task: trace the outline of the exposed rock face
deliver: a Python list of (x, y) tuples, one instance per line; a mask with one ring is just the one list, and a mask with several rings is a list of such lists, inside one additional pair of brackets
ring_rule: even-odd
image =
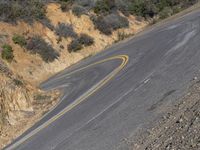
[(4, 76), (0, 76), (0, 109), (1, 123), (5, 123), (6, 122), (12, 125), (16, 123), (17, 120), (21, 117), (24, 112), (33, 111), (33, 109), (31, 103), (33, 100), (33, 98), (31, 92), (25, 87), (16, 86), (14, 82), (10, 79)]
[[(25, 112), (28, 112), (33, 111), (32, 105), (31, 104), (33, 100), (33, 94), (25, 85), (16, 79), (13, 78), (13, 76), (7, 76), (6, 74), (2, 73), (0, 75), (0, 117), (0, 121), (1, 125), (5, 123), (10, 123), (8, 124), (14, 125), (20, 117), (22, 117)], [(16, 81), (20, 82), (18, 84), (14, 82), (18, 82)]]
[(35, 88), (30, 85), (23, 83), (21, 79), (13, 75), (10, 75), (10, 76), (5, 73), (0, 72), (0, 149), (10, 142), (14, 139), (21, 134), (31, 126), (38, 120), (42, 117), (42, 115), (46, 112), (53, 106), (54, 106), (58, 99), (58, 95), (60, 95), (56, 92), (46, 93), (39, 90)]

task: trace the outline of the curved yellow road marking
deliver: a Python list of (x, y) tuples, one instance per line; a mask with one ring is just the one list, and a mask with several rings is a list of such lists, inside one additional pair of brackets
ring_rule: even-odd
[[(126, 55), (118, 55), (116, 56), (110, 57), (99, 61), (86, 66), (73, 71), (67, 74), (60, 76), (52, 81), (55, 81), (64, 77), (67, 76), (74, 74), (78, 72), (94, 66), (108, 61), (117, 59), (121, 59), (122, 61), (121, 65), (119, 67), (125, 63), (125, 65), (121, 67), (123, 68), (127, 63), (129, 59), (130, 58)], [(50, 111), (45, 114), (41, 119), (43, 119), (45, 117), (50, 113), (51, 113), (51, 111), (55, 109), (62, 101), (59, 101), (56, 105), (52, 107)], [(53, 90), (56, 89), (55, 87)]]
[(116, 59), (121, 59), (122, 61), (122, 62), (119, 67), (118, 67), (114, 70), (97, 84), (92, 90), (90, 90), (85, 94), (76, 100), (61, 111), (61, 112), (54, 116), (46, 122), (37, 128), (32, 131), (21, 139), (12, 145), (7, 148), (7, 150), (12, 150), (15, 148), (16, 148), (23, 143), (36, 134), (40, 131), (48, 126), (52, 123), (56, 121), (58, 119), (81, 103), (87, 98), (93, 94), (109, 81), (123, 69), (128, 62), (129, 58), (127, 55), (117, 55), (119, 56), (114, 56), (100, 61), (87, 66), (80, 69), (74, 71), (68, 74), (69, 75), (70, 75), (77, 72), (88, 68), (95, 65), (108, 61)]

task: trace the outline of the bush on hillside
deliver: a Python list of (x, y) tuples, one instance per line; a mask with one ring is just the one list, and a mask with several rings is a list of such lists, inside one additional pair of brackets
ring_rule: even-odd
[(157, 14), (159, 10), (155, 4), (151, 1), (137, 0), (129, 6), (129, 12), (134, 15), (145, 17), (145, 18), (150, 17), (154, 17), (156, 14), (157, 16)]
[(83, 46), (79, 41), (78, 39), (76, 39), (72, 40), (72, 41), (68, 46), (68, 50), (71, 54), (71, 52), (76, 52), (82, 49), (83, 47)]
[(3, 21), (11, 23), (15, 23), (19, 20), (22, 20), (30, 24), (32, 24), (35, 20), (39, 21), (44, 25), (50, 29), (53, 30), (54, 28), (50, 21), (49, 20), (46, 16), (46, 3), (50, 1), (51, 0), (0, 0), (0, 21)]
[(93, 9), (96, 14), (103, 14), (111, 12), (111, 10), (115, 8), (115, 0), (98, 0), (95, 5)]
[(127, 34), (124, 32), (118, 32), (117, 36), (117, 40), (115, 40), (115, 44), (116, 43), (125, 39), (129, 37), (130, 35), (131, 37), (131, 34)]
[(128, 19), (117, 14), (113, 14), (113, 13), (105, 16), (103, 16), (93, 17), (92, 19), (95, 26), (100, 32), (106, 35), (108, 35), (112, 34), (112, 31), (115, 30), (122, 28), (128, 27), (129, 25), (129, 21), (127, 20)]
[(14, 43), (20, 45), (22, 47), (26, 46), (27, 42), (24, 36), (16, 34), (15, 34), (12, 39)]
[(76, 52), (80, 50), (85, 46), (85, 47), (90, 46), (94, 44), (94, 39), (90, 36), (86, 34), (81, 34), (79, 37), (73, 40), (72, 41), (68, 46), (68, 50), (71, 54), (71, 52)]
[(79, 17), (84, 14), (86, 14), (86, 9), (83, 7), (79, 5), (76, 5), (72, 7), (72, 12), (75, 16)]
[(82, 6), (82, 7), (87, 8), (89, 9), (94, 7), (96, 2), (95, 0), (76, 0), (76, 4)]
[(13, 58), (14, 58), (13, 51), (12, 47), (10, 45), (6, 44), (5, 44), (2, 46), (2, 50), (1, 55), (2, 59), (3, 59), (9, 62), (12, 62)]
[[(173, 11), (175, 13), (194, 4), (200, 0), (0, 0), (0, 21), (12, 22), (16, 22), (18, 20), (23, 20), (28, 22), (32, 22), (35, 20), (43, 21), (41, 20), (48, 20), (46, 17), (46, 7), (47, 3), (52, 2), (59, 2), (61, 5), (61, 9), (64, 11), (72, 10), (77, 16), (81, 15), (84, 9), (88, 11), (92, 9), (97, 15), (106, 15), (118, 11), (120, 11), (127, 15), (130, 14), (141, 16), (146, 18), (149, 17), (153, 17), (159, 14), (163, 11), (166, 12), (166, 7), (170, 7)], [(53, 26), (49, 26), (51, 30)], [(79, 5), (81, 7), (75, 7)]]
[(125, 16), (129, 16), (130, 12), (129, 11), (129, 7), (131, 3), (131, 1), (129, 0), (115, 0), (116, 6), (118, 10), (122, 12)]
[(45, 17), (46, 10), (45, 9), (45, 5), (44, 1), (38, 0), (29, 0), (25, 1), (21, 0), (12, 0), (8, 1), (0, 1), (0, 20), (3, 21), (10, 22), (15, 21), (18, 19), (22, 19), (26, 21), (33, 21), (34, 19), (38, 20), (46, 18)]
[(106, 35), (111, 35), (112, 33), (112, 28), (109, 26), (111, 25), (106, 22), (105, 21), (103, 16), (98, 16), (100, 17), (91, 17), (91, 19), (93, 22), (96, 28), (102, 33)]
[(77, 36), (77, 35), (74, 30), (72, 26), (72, 25), (67, 24), (63, 23), (62, 23), (58, 24), (58, 25), (55, 30), (56, 30), (56, 34), (60, 37), (69, 38), (67, 37), (76, 38)]
[(129, 20), (128, 22), (127, 18), (123, 17), (118, 14), (110, 14), (106, 16), (105, 15), (104, 19), (107, 24), (109, 24), (109, 26), (113, 29), (111, 30), (116, 30), (122, 28), (129, 27)]
[[(186, 8), (196, 3), (199, 0), (151, 0), (153, 1), (145, 0), (133, 0), (129, 5), (129, 9), (128, 11), (132, 14), (140, 16), (147, 18), (148, 17), (153, 17), (158, 14), (162, 16), (160, 18), (162, 19), (169, 16), (171, 12), (171, 14), (178, 12), (182, 9)], [(178, 7), (178, 11), (177, 9)]]
[(164, 19), (172, 15), (173, 14), (173, 10), (169, 7), (166, 7), (159, 13), (160, 19)]
[(40, 55), (42, 59), (46, 62), (52, 62), (59, 57), (59, 53), (54, 50), (56, 49), (53, 49), (53, 47), (40, 37), (39, 36), (35, 36), (31, 38), (28, 42), (26, 47), (28, 51), (32, 54), (36, 54)]
[(72, 5), (74, 1), (75, 0), (59, 0), (61, 6), (61, 10), (64, 12), (69, 11), (70, 10)]
[(93, 38), (90, 36), (86, 34), (81, 34), (79, 38), (78, 39), (79, 43), (80, 43), (85, 46), (90, 46), (94, 44), (94, 38)]

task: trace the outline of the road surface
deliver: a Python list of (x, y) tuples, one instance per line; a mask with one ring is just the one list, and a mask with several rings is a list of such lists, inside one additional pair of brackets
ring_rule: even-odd
[(102, 150), (125, 149), (127, 139), (134, 138), (140, 129), (144, 129), (163, 114), (166, 108), (171, 106), (177, 99), (183, 95), (191, 84), (191, 80), (200, 73), (200, 11), (196, 11), (179, 18), (146, 30), (135, 37), (129, 40), (113, 46), (107, 50), (93, 57), (87, 59), (59, 73), (41, 85), (44, 90), (59, 89), (64, 93), (58, 105), (39, 122), (17, 139), (5, 149), (28, 150)]

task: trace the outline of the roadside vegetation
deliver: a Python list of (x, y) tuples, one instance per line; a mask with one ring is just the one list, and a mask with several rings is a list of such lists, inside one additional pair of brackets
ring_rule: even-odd
[(45, 40), (38, 36), (35, 36), (31, 38), (27, 43), (26, 47), (27, 51), (31, 53), (32, 54), (37, 54), (46, 62), (52, 62), (59, 57), (59, 53), (48, 43)]
[(12, 22), (17, 20), (21, 19), (28, 22), (34, 21), (36, 18), (36, 20), (40, 20), (45, 18), (45, 12), (46, 14), (44, 2), (43, 0), (30, 0), (26, 1), (22, 0), (8, 0), (10, 1), (5, 0), (1, 0), (0, 3), (0, 21)]
[(65, 37), (63, 38), (70, 38), (68, 37), (72, 38), (76, 38), (77, 36), (76, 32), (74, 30), (72, 25), (63, 23), (59, 23), (55, 30), (56, 34), (60, 37), (59, 38)]
[(2, 47), (1, 55), (2, 59), (6, 60), (8, 62), (12, 62), (12, 61), (14, 58), (13, 51), (12, 47), (8, 44), (4, 44)]
[[(59, 57), (59, 54), (52, 46), (39, 36), (36, 35), (32, 37), (27, 40), (26, 39), (23, 35), (15, 34), (12, 38), (13, 42), (18, 45), (22, 47), (28, 52), (31, 54), (38, 54), (43, 60), (44, 61), (48, 63), (48, 62), (52, 62)], [(11, 60), (12, 57), (14, 57), (12, 53), (12, 47), (8, 45), (4, 45), (3, 48), (2, 54), (2, 58), (6, 59), (7, 60)], [(65, 35), (65, 33), (62, 34)]]
[[(0, 3), (0, 21), (12, 23), (16, 23), (18, 20), (22, 20), (26, 22), (31, 24), (35, 20), (39, 21), (50, 29), (55, 32), (58, 37), (58, 43), (62, 41), (62, 38), (72, 38), (72, 42), (67, 46), (69, 52), (76, 52), (87, 46), (94, 44), (93, 38), (88, 35), (84, 35), (79, 36), (74, 30), (72, 24), (59, 23), (55, 28), (51, 23), (46, 16), (46, 4), (52, 2), (56, 2), (60, 3), (61, 10), (64, 12), (71, 10), (75, 16), (80, 17), (83, 15), (88, 15), (91, 19), (96, 29), (100, 31), (101, 34), (110, 35), (116, 30), (129, 27), (129, 22), (126, 16), (132, 15), (136, 15), (138, 18), (142, 18), (148, 20), (154, 20), (151, 22), (155, 23), (158, 20), (154, 18), (163, 19), (172, 15), (198, 2), (198, 0), (31, 0), (27, 1), (21, 0), (9, 0), (11, 1), (2, 0)], [(26, 38), (24, 36), (15, 34), (12, 39), (14, 43), (19, 45), (24, 48), (28, 48), (28, 51), (34, 54), (39, 54), (45, 62), (51, 62), (55, 60), (59, 55), (51, 46), (39, 37), (33, 37), (30, 41), (26, 41)], [(127, 36), (120, 33), (117, 41), (122, 40)], [(42, 43), (37, 46), (36, 42)], [(5, 53), (3, 58), (7, 57)], [(9, 58), (10, 60), (12, 56), (10, 54)]]
[(118, 32), (117, 36), (117, 40), (115, 40), (115, 44), (116, 43), (125, 39), (131, 36), (131, 34), (127, 34), (124, 32)]
[(196, 3), (199, 0), (134, 0), (129, 6), (128, 10), (130, 14), (133, 14), (144, 17), (145, 18), (152, 18), (159, 15), (160, 19), (163, 19), (181, 11), (182, 10)]
[(15, 34), (12, 39), (15, 45), (16, 44), (17, 44), (21, 46), (21, 47), (25, 47), (27, 43), (27, 42), (24, 36), (16, 34)]
[(114, 13), (110, 14), (109, 14), (105, 16), (101, 15), (103, 16), (92, 16), (91, 19), (93, 22), (96, 28), (102, 33), (106, 35), (111, 35), (113, 31), (118, 29), (123, 28), (129, 27), (129, 20), (128, 22), (127, 18), (123, 17), (118, 14)]
[(81, 34), (81, 35), (73, 40), (72, 41), (68, 46), (68, 50), (71, 54), (71, 52), (76, 52), (82, 49), (82, 48), (90, 46), (94, 44), (94, 39), (90, 36), (86, 34)]
[(45, 4), (51, 2), (59, 2), (61, 5), (61, 9), (64, 11), (72, 10), (72, 11), (76, 16), (80, 16), (84, 14), (88, 14), (92, 9), (97, 16), (106, 17), (111, 14), (116, 14), (117, 11), (121, 11), (126, 16), (131, 14), (144, 17), (145, 18), (151, 18), (158, 15), (162, 18), (165, 18), (186, 8), (198, 2), (198, 0), (31, 0), (27, 1), (21, 0), (11, 0), (7, 1), (3, 0), (0, 3), (0, 21), (12, 22), (20, 19), (29, 22), (36, 20), (48, 20), (46, 17), (46, 13)]
[[(123, 17), (126, 16), (133, 15), (135, 15), (139, 17), (141, 17), (147, 20), (151, 20), (155, 23), (157, 20), (154, 18), (162, 19), (166, 18), (174, 14), (179, 12), (184, 9), (198, 2), (200, 0), (95, 0), (97, 1), (91, 0), (60, 0), (62, 10), (67, 11), (71, 9), (74, 14), (79, 17), (84, 14), (89, 15), (95, 26), (101, 33), (107, 35), (111, 35), (113, 31), (118, 29), (123, 28), (129, 27), (129, 23), (126, 17)], [(90, 15), (89, 11), (92, 11), (91, 10), (96, 14), (94, 15)], [(125, 16), (122, 16), (117, 12), (121, 12), (121, 13)]]

